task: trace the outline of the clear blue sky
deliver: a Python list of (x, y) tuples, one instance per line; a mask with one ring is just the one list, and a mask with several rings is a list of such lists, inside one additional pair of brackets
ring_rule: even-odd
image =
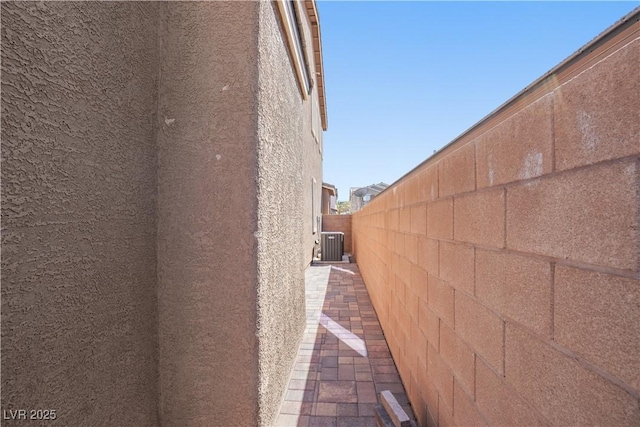
[(324, 181), (338, 186), (340, 200), (348, 200), (349, 188), (381, 182), (392, 183), (534, 81), (639, 5), (640, 1), (614, 2), (390, 2), (359, 1), (349, 2), (319, 0), (317, 4), (320, 17), (329, 126), (324, 135)]

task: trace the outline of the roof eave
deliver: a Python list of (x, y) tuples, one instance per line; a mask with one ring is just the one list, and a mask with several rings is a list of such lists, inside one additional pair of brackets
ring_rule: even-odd
[(309, 20), (311, 24), (313, 44), (314, 58), (316, 65), (316, 78), (318, 91), (318, 95), (320, 107), (322, 128), (326, 131), (328, 126), (326, 103), (326, 96), (324, 82), (323, 57), (318, 12), (316, 7), (315, 0), (305, 0), (305, 7)]

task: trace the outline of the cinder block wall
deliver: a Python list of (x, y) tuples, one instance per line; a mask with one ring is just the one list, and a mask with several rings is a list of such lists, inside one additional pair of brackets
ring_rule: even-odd
[(344, 252), (352, 252), (352, 219), (351, 215), (323, 215), (322, 220), (322, 231), (327, 232), (331, 231), (344, 233)]
[(636, 13), (635, 24), (619, 28), (536, 83), (402, 179), (353, 216), (354, 245), (358, 263), (420, 425), (640, 425), (640, 283), (639, 279), (640, 149), (640, 43)]

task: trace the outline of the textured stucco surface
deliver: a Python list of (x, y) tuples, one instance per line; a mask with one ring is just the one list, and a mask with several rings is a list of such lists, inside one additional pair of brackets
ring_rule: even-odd
[(84, 426), (127, 425), (157, 425), (156, 246), (156, 156), (154, 132), (157, 56), (155, 30), (157, 5), (150, 3), (41, 3), (2, 2), (2, 409), (56, 409), (58, 419), (46, 425)]
[[(308, 266), (312, 258), (312, 254), (315, 254), (320, 245), (315, 243), (319, 240), (319, 234), (322, 228), (321, 220), (322, 176), (322, 132), (320, 124), (320, 118), (316, 69), (316, 65), (311, 52), (312, 42), (311, 28), (306, 15), (301, 12), (302, 30), (305, 44), (309, 50), (307, 53), (309, 62), (308, 64), (310, 77), (313, 82), (311, 93), (303, 105), (302, 116), (304, 129), (301, 136), (304, 143), (302, 147), (303, 172), (303, 186), (301, 190), (303, 195), (303, 248), (301, 252), (303, 265)], [(315, 191), (311, 192), (311, 183), (314, 178)], [(315, 139), (312, 130), (315, 126)], [(317, 232), (313, 233), (315, 223)]]
[(304, 267), (309, 264), (314, 243), (311, 225), (311, 175), (317, 180), (318, 212), (321, 181), (321, 160), (310, 130), (311, 123), (309, 101), (303, 101), (293, 68), (284, 58), (288, 58), (287, 47), (273, 2), (260, 2), (258, 129), (258, 166), (259, 173), (258, 196), (258, 323), (260, 386), (259, 384), (260, 425), (271, 425), (274, 421), (285, 390), (305, 324)]
[[(88, 3), (2, 3), (2, 250), (2, 409), (56, 408), (59, 425), (93, 425), (242, 426), (270, 424), (277, 413), (305, 324), (304, 268), (309, 264), (316, 237), (312, 232), (310, 177), (316, 178), (316, 208), (319, 213), (322, 177), (320, 145), (312, 137), (311, 103), (302, 99), (273, 2), (228, 2)], [(306, 37), (310, 37), (306, 15), (302, 15)]]
[(256, 425), (258, 413), (258, 377), (256, 325), (256, 180), (257, 176), (256, 145), (257, 20), (259, 2), (171, 2), (162, 4), (159, 45), (161, 58), (159, 102), (158, 155), (158, 280), (160, 403), (162, 422), (168, 425), (215, 426)]

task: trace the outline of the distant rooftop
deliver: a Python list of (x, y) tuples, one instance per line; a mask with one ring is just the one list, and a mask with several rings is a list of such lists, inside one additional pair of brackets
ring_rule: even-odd
[(363, 187), (350, 187), (350, 194), (353, 194), (359, 190), (363, 190), (361, 194), (357, 194), (357, 196), (362, 197), (365, 195), (377, 195), (389, 186), (389, 185), (383, 182), (378, 183)]

